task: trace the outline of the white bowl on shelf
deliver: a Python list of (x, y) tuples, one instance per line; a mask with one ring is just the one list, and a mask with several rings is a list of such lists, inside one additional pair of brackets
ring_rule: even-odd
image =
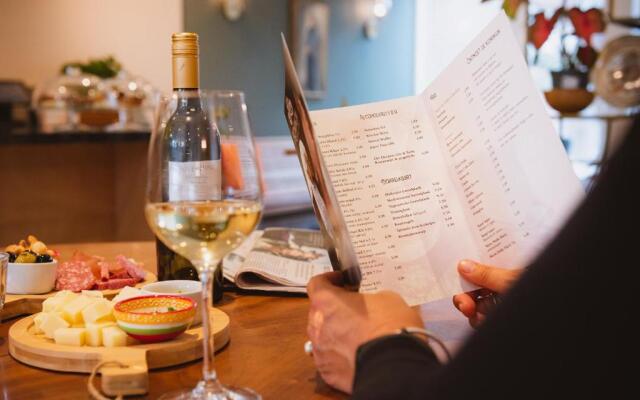
[(55, 287), (56, 277), (56, 273), (58, 262), (56, 260), (46, 263), (8, 263), (7, 280), (7, 294), (42, 294), (51, 292)]
[(199, 324), (201, 321), (201, 311), (200, 307), (201, 301), (201, 285), (200, 281), (188, 280), (168, 280), (166, 281), (159, 281), (147, 284), (142, 287), (142, 290), (155, 294), (163, 294), (176, 295), (190, 298), (197, 304), (196, 315), (195, 313), (193, 324)]

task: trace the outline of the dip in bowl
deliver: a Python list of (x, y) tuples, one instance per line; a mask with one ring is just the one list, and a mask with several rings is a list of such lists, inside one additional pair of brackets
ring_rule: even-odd
[(201, 321), (201, 312), (200, 308), (201, 298), (201, 282), (192, 280), (168, 280), (166, 281), (160, 281), (147, 284), (142, 288), (145, 292), (149, 292), (155, 294), (166, 294), (187, 297), (191, 298), (196, 303), (197, 307), (193, 322), (195, 324), (199, 324)]
[(144, 343), (151, 343), (171, 340), (183, 333), (191, 324), (196, 311), (196, 305), (194, 301), (187, 297), (168, 295), (152, 295), (132, 298), (118, 302), (114, 307), (113, 314), (119, 327), (131, 337)]

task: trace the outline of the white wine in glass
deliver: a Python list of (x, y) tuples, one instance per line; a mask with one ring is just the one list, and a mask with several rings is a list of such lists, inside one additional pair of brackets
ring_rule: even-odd
[(239, 246), (255, 228), (260, 220), (261, 212), (261, 205), (258, 201), (228, 199), (216, 201), (188, 201), (157, 203), (151, 203), (146, 206), (146, 212), (148, 223), (155, 234), (175, 252), (190, 260), (198, 260), (196, 266), (200, 271), (206, 264), (213, 265), (229, 252)]

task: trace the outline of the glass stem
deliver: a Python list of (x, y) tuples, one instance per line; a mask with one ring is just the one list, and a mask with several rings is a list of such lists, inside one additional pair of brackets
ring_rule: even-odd
[(217, 375), (214, 366), (214, 354), (215, 350), (214, 343), (214, 336), (212, 330), (212, 326), (209, 314), (210, 314), (209, 308), (212, 305), (213, 269), (209, 266), (200, 269), (199, 275), (202, 285), (202, 296), (201, 301), (202, 319), (203, 341), (203, 383), (210, 388), (215, 387), (223, 390), (217, 379)]

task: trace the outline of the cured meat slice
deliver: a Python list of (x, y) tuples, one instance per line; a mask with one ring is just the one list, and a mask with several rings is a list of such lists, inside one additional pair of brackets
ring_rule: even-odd
[(120, 289), (126, 286), (134, 286), (139, 280), (135, 278), (125, 278), (123, 279), (112, 279), (105, 281), (96, 282), (96, 289), (99, 290)]
[(91, 268), (85, 261), (67, 261), (58, 266), (56, 273), (57, 274), (56, 285), (56, 290), (70, 290), (76, 292), (83, 290), (89, 290), (95, 285), (96, 280)]
[(142, 263), (137, 263), (133, 260), (126, 257), (122, 255), (118, 255), (115, 262), (124, 267), (129, 275), (130, 276), (137, 279), (140, 281), (144, 280), (146, 276), (146, 271), (142, 267)]
[(100, 279), (104, 281), (108, 280), (110, 277), (110, 264), (107, 262), (102, 261), (98, 263), (98, 264), (100, 268)]
[(104, 261), (104, 258), (99, 256), (91, 256), (79, 251), (75, 251), (70, 261), (73, 262), (85, 262), (90, 268), (96, 280), (101, 279), (101, 268), (99, 263)]
[(121, 279), (132, 278), (126, 270), (117, 270), (119, 271), (115, 273), (111, 273), (111, 276), (110, 274), (109, 279)]

